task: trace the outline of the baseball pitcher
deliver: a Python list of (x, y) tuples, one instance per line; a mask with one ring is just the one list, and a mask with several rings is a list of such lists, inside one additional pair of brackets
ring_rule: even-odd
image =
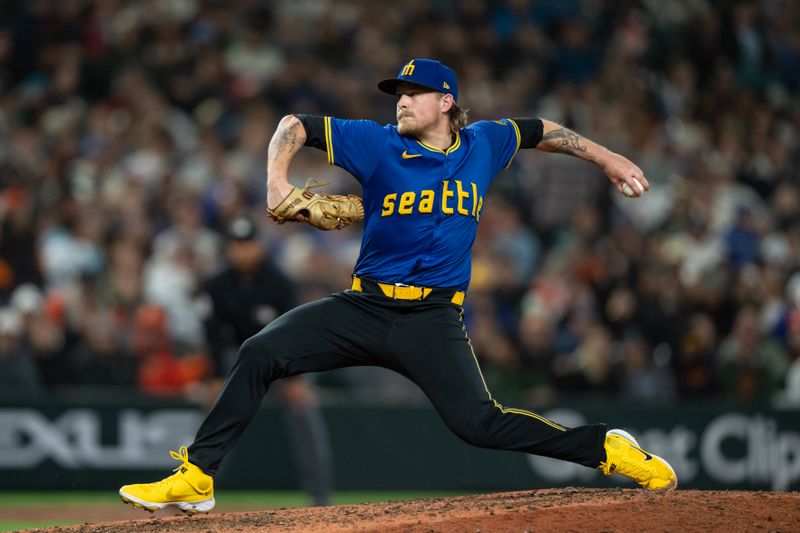
[[(188, 513), (207, 511), (214, 506), (213, 475), (254, 416), (269, 385), (278, 379), (305, 373), (359, 365), (378, 365), (405, 375), (424, 391), (447, 426), (464, 441), (480, 447), (524, 452), (573, 462), (611, 474), (622, 474), (650, 491), (669, 491), (677, 488), (677, 475), (665, 460), (639, 447), (635, 438), (626, 432), (597, 424), (569, 428), (535, 413), (499, 403), (487, 388), (462, 320), (462, 307), (470, 279), (471, 252), (486, 196), (494, 177), (510, 164), (518, 150), (531, 148), (579, 157), (600, 166), (615, 187), (624, 195), (638, 198), (650, 188), (642, 172), (633, 162), (551, 121), (529, 118), (511, 118), (467, 124), (467, 114), (459, 105), (456, 72), (436, 60), (415, 58), (402, 67), (397, 77), (379, 82), (378, 89), (396, 97), (397, 125), (382, 126), (370, 120), (347, 120), (298, 114), (283, 117), (270, 143), (268, 154), (268, 215), (278, 222), (306, 222), (326, 231), (364, 220), (363, 238), (350, 289), (293, 309), (244, 342), (214, 406), (198, 430), (194, 443), (170, 454), (181, 462), (174, 475), (155, 483), (122, 486), (121, 499), (150, 511), (174, 505)], [(345, 169), (361, 183), (362, 197), (325, 195), (314, 192), (313, 184), (299, 190), (287, 181), (291, 160), (304, 145), (325, 151), (328, 163)]]

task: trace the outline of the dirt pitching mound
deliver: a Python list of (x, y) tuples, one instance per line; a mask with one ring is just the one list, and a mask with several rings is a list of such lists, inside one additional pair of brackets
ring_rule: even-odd
[(669, 494), (654, 494), (634, 489), (584, 489), (567, 488), (518, 492), (328, 507), (272, 510), (242, 513), (213, 513), (191, 517), (153, 517), (140, 520), (111, 522), (34, 530), (41, 533), (196, 532), (216, 533), (243, 532), (307, 532), (412, 533), (573, 531), (578, 532), (623, 531), (714, 531), (728, 533), (732, 531), (800, 531), (800, 493), (788, 493), (680, 490)]

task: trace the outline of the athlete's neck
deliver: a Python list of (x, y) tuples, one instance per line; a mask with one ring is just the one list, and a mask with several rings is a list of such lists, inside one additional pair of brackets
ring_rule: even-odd
[(422, 133), (417, 137), (418, 140), (426, 145), (442, 150), (447, 150), (454, 142), (454, 136), (450, 130), (449, 123), (445, 123), (443, 127), (438, 127)]

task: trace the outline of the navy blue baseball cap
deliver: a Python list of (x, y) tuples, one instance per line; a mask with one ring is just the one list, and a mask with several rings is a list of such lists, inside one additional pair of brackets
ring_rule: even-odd
[(419, 58), (410, 60), (400, 71), (397, 77), (381, 81), (378, 85), (379, 90), (392, 95), (396, 95), (396, 88), (399, 82), (407, 82), (447, 94), (451, 94), (456, 102), (458, 98), (458, 87), (455, 71), (449, 67), (436, 60)]

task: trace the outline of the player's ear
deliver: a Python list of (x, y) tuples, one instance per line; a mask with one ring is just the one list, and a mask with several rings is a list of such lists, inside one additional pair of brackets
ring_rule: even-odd
[(453, 96), (449, 94), (442, 93), (442, 96), (440, 100), (440, 108), (441, 112), (445, 113), (449, 113), (449, 112), (452, 107), (454, 103)]

